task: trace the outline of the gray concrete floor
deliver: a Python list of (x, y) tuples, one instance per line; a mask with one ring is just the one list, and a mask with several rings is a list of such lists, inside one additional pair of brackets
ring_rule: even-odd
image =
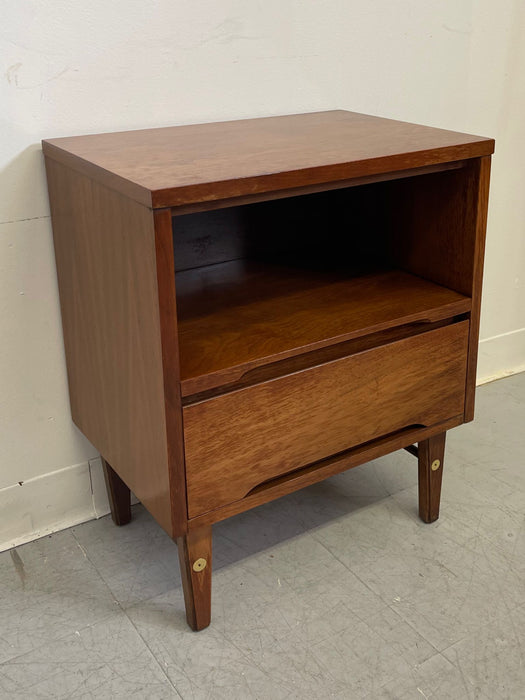
[(0, 554), (0, 698), (84, 698), (285, 699), (481, 699), (525, 699), (525, 373), (484, 386), (478, 390), (476, 422), (449, 432), (440, 521), (429, 526), (418, 521), (416, 460), (405, 452), (391, 455), (216, 526), (214, 540), (213, 620), (209, 629), (195, 634), (186, 627), (175, 545), (140, 506), (135, 506), (133, 523), (117, 529), (107, 517)]

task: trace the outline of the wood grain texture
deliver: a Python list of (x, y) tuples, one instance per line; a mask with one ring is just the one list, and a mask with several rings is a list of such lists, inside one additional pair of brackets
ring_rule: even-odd
[(188, 526), (190, 530), (213, 524), (260, 505), (316, 483), (349, 469), (366, 463), (412, 444), (453, 428), (463, 423), (463, 413), (442, 423), (437, 424), (429, 428), (409, 428), (364, 444), (336, 456), (331, 457), (268, 482), (253, 490), (244, 498), (189, 520)]
[(494, 141), (490, 139), (344, 111), (333, 111), (296, 115), (63, 138), (43, 141), (45, 154), (148, 206), (157, 207), (179, 206), (195, 202), (211, 201), (342, 180), (472, 158), (493, 153)]
[(415, 424), (430, 426), (463, 412), (468, 332), (468, 322), (461, 322), (300, 372), (188, 406), (183, 407), (189, 518), (193, 517), (240, 499), (262, 483), (360, 444)]
[(76, 424), (169, 534), (173, 533), (171, 511), (160, 322), (153, 213), (148, 209), (52, 160), (45, 159), (50, 199), (72, 417)]
[(462, 169), (436, 174), (407, 181), (390, 183), (389, 206), (392, 224), (391, 255), (400, 267), (424, 278), (445, 286), (467, 296), (472, 296), (473, 269), (476, 232), (473, 217), (476, 188), (476, 162)]
[(433, 173), (462, 168), (470, 161), (467, 160), (460, 160), (419, 167), (411, 168), (394, 172), (381, 172), (361, 177), (355, 177), (334, 182), (322, 182), (310, 185), (292, 187), (279, 191), (259, 192), (261, 193), (243, 195), (236, 197), (178, 205), (171, 208), (173, 217), (184, 216), (191, 213), (214, 211), (250, 204), (255, 204), (293, 197), (306, 196), (330, 191), (334, 192), (341, 189), (347, 189), (373, 184), (429, 174)]
[[(183, 536), (177, 538), (179, 560), (185, 603), (187, 623), (195, 631), (202, 630), (210, 624), (211, 616), (212, 553), (212, 529), (208, 526), (203, 526)], [(194, 564), (200, 559), (204, 559), (206, 564), (204, 569), (195, 571)]]
[[(419, 495), (419, 515), (424, 522), (431, 523), (438, 519), (439, 515), (441, 489), (444, 461), (446, 431), (418, 443), (418, 473)], [(436, 469), (432, 469), (432, 465), (438, 460), (440, 466)]]
[(464, 168), (391, 184), (389, 195), (393, 230), (391, 252), (393, 260), (404, 269), (452, 289), (472, 299), (472, 307), (465, 409), (465, 421), (473, 420), (477, 357), (479, 338), (479, 323), (490, 173), (490, 156), (473, 160)]
[(162, 358), (167, 449), (172, 529), (170, 534), (174, 537), (187, 532), (187, 509), (181, 397), (180, 384), (180, 369), (177, 324), (176, 294), (174, 272), (174, 257), (171, 212), (166, 209), (153, 211), (154, 222), (158, 301)]
[(237, 381), (224, 384), (218, 387), (182, 398), (182, 406), (189, 405), (250, 386), (300, 371), (400, 340), (464, 320), (468, 320), (468, 314), (463, 314), (455, 317), (434, 322), (423, 321), (397, 326), (393, 328), (335, 344), (316, 350), (306, 352), (281, 360), (262, 365), (248, 371)]
[(122, 526), (130, 522), (131, 518), (131, 494), (129, 488), (107, 462), (102, 456), (101, 459), (112, 518), (113, 522), (118, 526)]
[(473, 255), (472, 284), (472, 305), (467, 370), (465, 411), (465, 422), (473, 420), (474, 416), (477, 362), (479, 343), (480, 313), (481, 309), (482, 289), (487, 219), (491, 161), (491, 157), (483, 157), (476, 163), (474, 176), (475, 192), (473, 199), (473, 209), (471, 217), (475, 227), (475, 241)]
[(239, 380), (246, 373), (257, 367), (348, 340), (405, 324), (449, 318), (470, 310), (470, 299), (446, 288), (398, 270), (384, 271), (353, 277), (343, 272), (326, 272), (284, 266), (234, 261), (178, 273), (177, 283), (182, 395), (186, 396)]

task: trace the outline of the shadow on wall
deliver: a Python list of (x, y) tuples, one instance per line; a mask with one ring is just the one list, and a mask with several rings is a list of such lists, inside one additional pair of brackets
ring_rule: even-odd
[(0, 224), (50, 216), (43, 156), (40, 143), (35, 143), (21, 151), (17, 156), (0, 169), (0, 190), (2, 194), (0, 201)]

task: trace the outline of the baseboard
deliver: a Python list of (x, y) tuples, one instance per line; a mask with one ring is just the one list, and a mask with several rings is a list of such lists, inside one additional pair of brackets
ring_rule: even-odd
[(100, 459), (94, 459), (87, 462), (71, 466), (0, 490), (0, 552), (92, 519), (101, 517), (109, 512), (109, 508)]
[(511, 332), (485, 339), (480, 342), (479, 349), (477, 377), (477, 385), (483, 384), (514, 374), (525, 371), (525, 327)]

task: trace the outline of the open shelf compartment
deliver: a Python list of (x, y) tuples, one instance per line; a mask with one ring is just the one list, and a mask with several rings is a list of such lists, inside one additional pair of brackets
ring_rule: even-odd
[(422, 322), (430, 323), (457, 316), (470, 310), (470, 299), (449, 289), (397, 269), (370, 271), (350, 278), (341, 272), (330, 272), (237, 260), (179, 272), (176, 279), (178, 305), (182, 392), (186, 396), (239, 380), (247, 372), (259, 366), (395, 327)]
[[(413, 326), (447, 321), (470, 312), (473, 271), (469, 262), (474, 231), (467, 230), (471, 238), (457, 246), (454, 231), (468, 203), (468, 187), (472, 173), (467, 167), (454, 170), (353, 187), (173, 216), (173, 221), (181, 390), (184, 401), (200, 400), (211, 393), (233, 390), (243, 383), (270, 379), (276, 373), (295, 371), (309, 365), (297, 365), (308, 356), (314, 362), (334, 359), (322, 348), (339, 347), (355, 339), (364, 338), (398, 329), (397, 339), (414, 332)], [(423, 227), (419, 210), (428, 212)], [(347, 354), (363, 349), (354, 343)]]

